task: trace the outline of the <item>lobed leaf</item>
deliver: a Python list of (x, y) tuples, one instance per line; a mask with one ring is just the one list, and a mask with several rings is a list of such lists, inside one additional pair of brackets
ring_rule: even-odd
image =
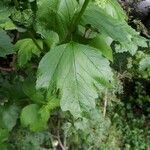
[[(25, 65), (27, 62), (31, 60), (32, 54), (34, 54), (38, 56), (40, 55), (41, 51), (40, 51), (32, 40), (33, 39), (27, 38), (25, 39), (20, 40), (16, 43), (15, 47), (16, 45), (16, 49), (20, 50), (18, 52), (18, 63), (20, 67), (21, 65), (21, 67)], [(39, 44), (39, 45), (41, 48), (42, 50), (42, 41), (38, 40), (35, 41)]]
[(102, 58), (101, 52), (89, 46), (79, 44), (72, 42), (67, 44), (61, 45), (54, 48), (44, 56), (39, 65), (37, 79), (37, 88), (45, 88), (48, 90), (52, 90), (54, 83), (61, 92), (61, 97), (60, 104), (63, 111), (69, 110), (74, 116), (79, 117), (82, 111), (88, 111), (93, 108), (95, 108), (95, 100), (98, 96), (97, 91), (95, 87), (101, 91), (109, 86), (113, 75), (109, 66), (109, 62), (103, 57)]
[(133, 29), (123, 20), (116, 19), (109, 15), (104, 12), (103, 9), (91, 4), (87, 9), (84, 14), (81, 20), (81, 24), (84, 26), (88, 24), (92, 25), (94, 28), (98, 29), (98, 31), (106, 34), (112, 38), (114, 40), (119, 42), (120, 44), (116, 49), (117, 52), (123, 52), (128, 51), (133, 55), (135, 54), (138, 48), (138, 46), (147, 47), (147, 40), (144, 38), (139, 36), (139, 33), (138, 33)]

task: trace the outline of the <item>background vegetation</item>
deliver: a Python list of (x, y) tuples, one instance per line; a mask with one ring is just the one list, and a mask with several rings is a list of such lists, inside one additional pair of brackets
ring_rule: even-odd
[(50, 149), (74, 150), (149, 150), (150, 146), (150, 118), (149, 114), (150, 110), (150, 58), (149, 25), (146, 18), (148, 14), (143, 19), (139, 13), (133, 13), (137, 3), (129, 3), (125, 1), (121, 5), (115, 0), (41, 0), (1, 0), (0, 3), (0, 150), (52, 150)]

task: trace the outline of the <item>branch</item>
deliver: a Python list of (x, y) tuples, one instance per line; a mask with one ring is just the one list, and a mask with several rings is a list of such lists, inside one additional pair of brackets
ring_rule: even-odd
[(66, 150), (66, 149), (62, 143), (60, 137), (58, 133), (57, 137), (59, 144), (62, 149), (62, 150)]
[(9, 72), (14, 71), (14, 68), (6, 68), (0, 67), (0, 71), (4, 71)]
[(62, 143), (60, 137), (59, 128), (60, 130), (60, 121), (58, 121), (58, 125), (57, 134), (57, 139), (62, 150), (66, 150), (66, 149)]

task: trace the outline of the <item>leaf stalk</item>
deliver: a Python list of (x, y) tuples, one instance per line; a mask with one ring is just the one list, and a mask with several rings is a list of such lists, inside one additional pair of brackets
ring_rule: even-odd
[(86, 9), (90, 1), (91, 0), (85, 0), (81, 9), (78, 15), (78, 16), (73, 17), (69, 32), (68, 32), (67, 36), (65, 40), (66, 41), (71, 38), (72, 31), (73, 32), (74, 32), (76, 28), (76, 27), (79, 23), (81, 18), (84, 13), (84, 12)]

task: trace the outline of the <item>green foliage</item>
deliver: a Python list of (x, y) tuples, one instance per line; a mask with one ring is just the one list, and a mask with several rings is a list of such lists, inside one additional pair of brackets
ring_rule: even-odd
[(110, 60), (113, 61), (113, 57), (112, 50), (110, 46), (111, 43), (109, 43), (110, 39), (108, 36), (104, 35), (100, 34), (102, 35), (99, 35), (91, 40), (90, 45), (100, 50), (105, 57)]
[(21, 26), (25, 28), (30, 27), (32, 24), (34, 20), (33, 13), (31, 9), (26, 9), (22, 11), (16, 10), (15, 9), (11, 15), (11, 18), (14, 23), (16, 23), (16, 25)]
[(72, 149), (77, 146), (79, 150), (80, 149), (86, 149), (91, 147), (91, 148), (95, 149), (99, 148), (99, 146), (106, 137), (107, 130), (109, 130), (110, 125), (110, 121), (108, 118), (106, 119), (103, 117), (101, 112), (97, 109), (96, 108), (93, 112), (93, 109), (90, 113), (87, 118), (80, 119), (76, 121), (75, 122), (73, 127), (70, 123), (68, 123), (64, 124), (63, 128), (64, 128), (65, 133), (68, 143), (72, 144), (70, 146)]
[(9, 133), (7, 129), (0, 129), (0, 134), (1, 132), (0, 137), (0, 145), (7, 140)]
[(137, 76), (141, 77), (146, 79), (150, 77), (150, 58), (149, 60), (150, 56), (150, 55), (141, 51), (138, 51), (136, 55), (135, 54), (135, 59), (128, 58), (128, 67), (131, 71), (132, 72), (136, 73)]
[(37, 15), (39, 20), (42, 25), (48, 29), (52, 30), (58, 33), (60, 37), (61, 41), (62, 40), (67, 36), (68, 30), (70, 26), (70, 24), (75, 13), (77, 13), (78, 7), (79, 7), (77, 2), (74, 0), (53, 0), (49, 1), (45, 0), (39, 0), (38, 10)]
[(146, 106), (150, 103), (149, 90), (150, 64), (150, 57), (148, 44), (149, 40), (143, 37), (127, 23), (128, 18), (124, 11), (116, 0), (31, 0), (27, 1), (19, 0), (0, 1), (0, 149), (6, 150), (13, 149), (27, 150), (52, 149), (70, 149), (85, 150), (89, 149), (99, 150), (112, 149), (117, 150), (121, 149), (126, 150), (140, 150), (149, 148), (148, 137), (149, 128), (147, 123), (149, 110)]
[(0, 3), (0, 27), (6, 29), (15, 29), (15, 26), (9, 17), (10, 17), (11, 13), (13, 12), (13, 8), (10, 8), (8, 5), (8, 1), (3, 2), (2, 0)]
[[(18, 52), (18, 63), (20, 67), (21, 65), (21, 67), (25, 65), (27, 62), (31, 60), (32, 54), (34, 54), (38, 56), (39, 56), (41, 52), (35, 44), (33, 40), (29, 38), (21, 40), (20, 40), (16, 43), (15, 47), (16, 45), (16, 49), (20, 50)], [(40, 47), (42, 50), (42, 41), (38, 40), (36, 40), (37, 43)]]
[(146, 39), (143, 39), (145, 38), (139, 36), (139, 34), (128, 25), (125, 21), (119, 20), (105, 13), (102, 9), (91, 4), (89, 8), (88, 7), (84, 14), (81, 21), (81, 25), (84, 25), (89, 24), (100, 32), (102, 32), (109, 36), (114, 40), (119, 42), (121, 44), (116, 46), (116, 52), (123, 52), (128, 51), (133, 55), (135, 54), (138, 48), (138, 46), (147, 47)]
[(12, 129), (16, 124), (17, 120), (19, 116), (18, 117), (19, 113), (19, 108), (17, 106), (13, 105), (9, 106), (8, 108), (4, 108), (6, 109), (2, 111), (2, 120), (1, 124), (2, 122), (2, 127), (7, 129), (9, 131), (13, 130)]
[(123, 9), (122, 8), (116, 0), (95, 0), (96, 5), (97, 5), (105, 11), (105, 13), (109, 14), (111, 16), (116, 19), (124, 21), (125, 20), (127, 20), (127, 16)]
[[(53, 97), (47, 101), (41, 108), (40, 106), (36, 104), (32, 104), (28, 105), (22, 109), (21, 115), (20, 117), (22, 126), (24, 127), (28, 127), (29, 125), (30, 130), (33, 131), (40, 131), (44, 129), (47, 129), (47, 123), (50, 116), (50, 114), (55, 108), (59, 107), (60, 103), (59, 105), (59, 100)], [(32, 115), (29, 115), (30, 114)]]
[(27, 127), (29, 125), (31, 130), (36, 130), (34, 126), (36, 126), (36, 125), (38, 122), (38, 111), (39, 109), (38, 105), (34, 104), (30, 104), (32, 105), (29, 105), (22, 109), (21, 118), (21, 122), (22, 126)]
[(14, 48), (12, 44), (11, 45), (11, 40), (5, 31), (0, 29), (0, 57), (5, 57), (6, 55), (14, 53)]
[[(39, 65), (38, 75), (37, 82), (37, 88), (46, 88), (50, 90), (55, 86), (60, 89), (61, 97), (60, 105), (63, 111), (69, 110), (74, 116), (79, 117), (82, 111), (88, 111), (91, 109), (95, 108), (95, 104), (94, 99), (98, 97), (96, 90), (102, 90), (110, 86), (109, 82), (111, 82), (113, 75), (109, 66), (109, 62), (101, 56), (101, 53), (97, 50), (88, 46), (83, 45), (71, 42), (72, 43), (62, 45), (54, 48), (48, 53), (44, 56)], [(47, 69), (51, 67), (51, 70)]]
[(0, 126), (0, 148), (5, 149), (6, 149), (7, 144), (6, 146), (5, 142), (8, 140), (9, 136), (9, 132), (13, 129), (17, 122), (17, 120), (19, 116), (19, 108), (15, 105), (11, 105), (8, 107), (4, 107), (0, 106), (0, 123), (1, 121)]
[(43, 29), (42, 27), (37, 25), (37, 33), (39, 33), (44, 41), (48, 47), (48, 48), (52, 48), (56, 46), (59, 42), (59, 37), (57, 33), (53, 31)]
[(39, 104), (43, 103), (45, 98), (42, 91), (37, 91), (35, 87), (35, 79), (31, 77), (30, 77), (26, 79), (23, 84), (23, 91), (27, 97), (29, 97), (31, 101), (32, 101)]
[(49, 146), (51, 145), (50, 137), (51, 135), (47, 132), (36, 132), (36, 133), (28, 131), (29, 130), (21, 129), (20, 128), (18, 129), (13, 131), (12, 136), (10, 142), (11, 143), (10, 147), (11, 149), (15, 149), (26, 150), (26, 149), (39, 150), (40, 145), (46, 144), (44, 145)]
[(144, 56), (146, 57), (142, 58), (139, 64), (139, 70), (142, 75), (143, 76), (147, 78), (150, 77), (150, 56)]

